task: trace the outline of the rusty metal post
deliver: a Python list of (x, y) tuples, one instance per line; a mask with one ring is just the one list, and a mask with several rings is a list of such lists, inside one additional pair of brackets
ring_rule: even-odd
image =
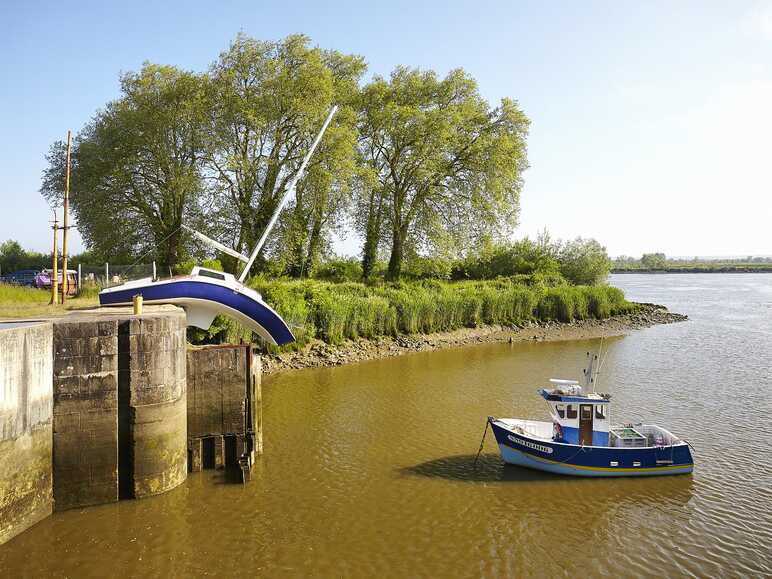
[(68, 270), (68, 242), (69, 220), (69, 200), (70, 178), (71, 142), (71, 131), (68, 129), (67, 138), (66, 159), (65, 182), (65, 186), (63, 208), (64, 215), (63, 220), (62, 265), (63, 272), (62, 289), (62, 303), (65, 302), (69, 289)]
[(53, 241), (52, 264), (51, 289), (52, 294), (50, 303), (54, 305), (58, 304), (58, 248), (57, 244), (58, 240), (58, 221), (56, 216), (56, 212), (54, 209), (54, 217), (52, 229), (53, 229)]

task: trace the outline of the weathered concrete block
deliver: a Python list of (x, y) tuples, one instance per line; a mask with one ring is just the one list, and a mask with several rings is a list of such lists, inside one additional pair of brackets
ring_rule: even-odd
[(54, 322), (54, 467), (54, 497), (56, 510), (118, 501), (117, 410), (117, 321), (66, 317)]
[(260, 358), (249, 344), (198, 347), (188, 350), (187, 362), (188, 432), (190, 456), (195, 458), (200, 451), (202, 468), (215, 468), (221, 465), (237, 467), (242, 454), (246, 451), (251, 461), (256, 451), (262, 452), (260, 381)]
[(0, 545), (52, 513), (52, 410), (53, 406), (52, 385), (52, 328), (50, 323), (0, 324)]
[(121, 456), (121, 496), (141, 498), (170, 490), (184, 481), (187, 475), (188, 456), (187, 447), (187, 412), (185, 315), (180, 311), (155, 315), (146, 315), (122, 321), (118, 329), (118, 369), (120, 427), (119, 443)]

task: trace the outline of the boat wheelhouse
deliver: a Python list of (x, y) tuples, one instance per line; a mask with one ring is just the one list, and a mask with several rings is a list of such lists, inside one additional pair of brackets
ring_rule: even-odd
[(611, 425), (611, 395), (594, 392), (595, 376), (592, 369), (596, 355), (585, 372), (585, 385), (576, 380), (550, 379), (552, 387), (537, 390), (548, 406), (552, 421), (543, 421), (512, 418), (488, 418), (488, 422), (494, 433), (503, 459), (507, 463), (560, 474), (601, 477), (685, 474), (693, 471), (693, 461), (689, 445), (667, 430), (654, 424), (629, 424)]

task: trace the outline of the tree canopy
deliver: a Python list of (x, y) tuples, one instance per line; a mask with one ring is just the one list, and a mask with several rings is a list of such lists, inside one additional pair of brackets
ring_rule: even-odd
[[(505, 98), (494, 106), (481, 96), (476, 80), (459, 68), (442, 78), (432, 71), (398, 66), (388, 78), (377, 76), (362, 86), (366, 65), (362, 57), (316, 47), (304, 35), (292, 35), (278, 41), (261, 41), (239, 34), (203, 74), (170, 66), (146, 63), (140, 71), (122, 75), (120, 97), (106, 104), (75, 137), (72, 158), (71, 203), (78, 229), (94, 255), (112, 261), (131, 261), (148, 253), (170, 267), (192, 256), (221, 258), (226, 269), (236, 271), (236, 261), (202, 248), (179, 228), (184, 222), (246, 254), (255, 245), (279, 203), (332, 104), (340, 106), (292, 200), (255, 267), (265, 267), (268, 256), (291, 276), (309, 275), (328, 252), (333, 234), (351, 223), (363, 239), (362, 274), (369, 278), (382, 250), (388, 253), (388, 278), (399, 279), (406, 258), (415, 263), (431, 254), (454, 260), (487, 240), (507, 240), (517, 224), (523, 173), (528, 167), (526, 141), (530, 122), (514, 100)], [(64, 180), (64, 143), (52, 144), (40, 192), (53, 203), (60, 202)], [(426, 262), (424, 270), (450, 273), (449, 267)]]
[[(378, 76), (362, 90), (359, 130), (361, 156), (370, 173), (370, 183), (362, 189), (360, 228), (365, 239), (365, 252), (374, 250), (385, 236), (390, 247), (389, 278), (399, 278), (408, 243), (436, 246), (448, 241), (457, 246), (468, 246), (486, 234), (507, 235), (517, 223), (522, 173), (527, 168), (526, 141), (529, 121), (513, 100), (505, 99), (493, 109), (480, 95), (476, 82), (462, 70), (453, 70), (442, 80), (434, 72), (398, 67), (388, 80)], [(364, 255), (364, 276), (369, 274), (372, 256)]]

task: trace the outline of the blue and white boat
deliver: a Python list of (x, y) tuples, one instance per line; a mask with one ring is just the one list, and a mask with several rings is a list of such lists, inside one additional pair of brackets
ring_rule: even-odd
[(287, 324), (276, 311), (264, 302), (260, 294), (248, 287), (244, 283), (252, 265), (284, 207), (294, 192), (297, 184), (337, 109), (333, 107), (311, 146), (250, 256), (245, 256), (196, 231), (184, 226), (199, 239), (244, 262), (244, 267), (238, 279), (234, 275), (200, 267), (194, 267), (189, 275), (177, 276), (167, 279), (159, 279), (155, 276), (127, 282), (120, 285), (104, 289), (99, 293), (100, 306), (130, 306), (135, 296), (142, 296), (144, 304), (174, 304), (185, 308), (188, 324), (207, 330), (218, 314), (228, 315), (256, 333), (266, 342), (276, 345), (283, 345), (291, 342), (295, 339)]
[(665, 429), (653, 424), (611, 424), (610, 395), (594, 392), (593, 362), (598, 358), (594, 356), (586, 373), (584, 386), (575, 380), (550, 380), (552, 387), (537, 390), (547, 403), (552, 420), (548, 421), (489, 417), (488, 422), (496, 438), (502, 458), (506, 463), (559, 474), (590, 477), (607, 477), (691, 474), (694, 466), (689, 444)]
[(269, 344), (280, 345), (291, 343), (295, 339), (289, 327), (279, 314), (263, 301), (260, 294), (242, 283), (230, 274), (195, 266), (190, 275), (178, 276), (167, 279), (144, 278), (101, 290), (99, 297), (101, 306), (130, 306), (135, 295), (142, 295), (144, 304), (174, 304), (185, 308), (188, 325), (208, 329), (217, 315), (226, 314), (253, 331)]

